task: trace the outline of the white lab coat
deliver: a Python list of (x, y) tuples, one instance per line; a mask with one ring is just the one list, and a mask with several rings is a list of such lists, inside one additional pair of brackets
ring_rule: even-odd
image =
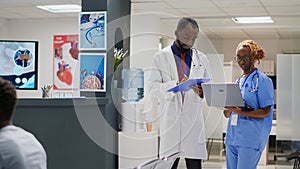
[[(179, 92), (176, 93), (172, 92), (166, 92), (169, 88), (174, 87), (179, 80), (176, 63), (175, 59), (170, 46), (168, 46), (154, 55), (153, 62), (149, 75), (149, 97), (157, 97), (159, 103), (158, 107), (160, 124), (160, 156), (163, 157), (178, 151), (183, 151), (182, 158), (203, 159), (207, 159), (207, 156), (203, 114), (202, 109), (202, 102), (204, 101), (191, 90), (184, 93), (184, 101), (182, 101), (182, 94)], [(193, 48), (191, 68), (189, 78), (211, 78), (210, 75), (208, 59), (204, 54)]]

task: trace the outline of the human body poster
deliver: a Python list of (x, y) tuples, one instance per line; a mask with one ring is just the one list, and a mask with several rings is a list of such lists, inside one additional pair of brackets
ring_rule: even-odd
[(105, 50), (106, 48), (106, 12), (82, 12), (80, 15), (80, 50)]
[(76, 81), (75, 71), (78, 63), (79, 52), (78, 47), (78, 35), (54, 35), (54, 41), (53, 48), (54, 46), (53, 57), (53, 88), (54, 90), (73, 89), (78, 89), (78, 84), (76, 88), (76, 86), (74, 82)]
[(105, 92), (106, 90), (106, 79), (105, 81), (106, 73), (106, 54), (104, 53), (81, 53), (80, 56), (80, 90), (89, 91), (94, 91)]

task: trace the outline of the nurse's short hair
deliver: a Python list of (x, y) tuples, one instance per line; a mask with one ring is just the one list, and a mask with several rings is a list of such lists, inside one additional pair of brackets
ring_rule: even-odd
[(17, 96), (15, 87), (11, 82), (0, 77), (0, 120), (2, 121), (11, 120), (12, 114), (14, 110), (17, 100)]
[(193, 28), (197, 29), (199, 32), (199, 27), (196, 20), (192, 18), (188, 17), (185, 17), (181, 18), (178, 22), (177, 26), (177, 30), (182, 30), (187, 26), (185, 25), (191, 24)]
[(244, 47), (247, 48), (250, 54), (250, 57), (254, 58), (253, 59), (258, 61), (258, 64), (261, 62), (259, 61), (266, 57), (264, 56), (266, 55), (264, 49), (257, 44), (257, 43), (252, 40), (245, 40), (241, 42), (240, 42), (237, 47), (236, 50), (237, 52), (240, 47)]

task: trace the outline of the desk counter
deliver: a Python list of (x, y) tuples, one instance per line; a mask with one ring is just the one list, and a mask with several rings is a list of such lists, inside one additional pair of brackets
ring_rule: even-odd
[[(112, 147), (117, 149), (117, 132), (115, 135), (112, 130), (108, 130), (109, 126), (106, 122), (110, 120), (114, 121), (117, 119), (112, 118), (113, 112), (108, 112), (109, 99), (105, 97), (103, 98), (50, 98), (40, 99), (36, 98), (28, 99), (19, 99), (17, 103), (16, 110), (14, 114), (13, 123), (34, 134), (44, 147), (47, 154), (48, 169), (81, 169), (86, 168), (90, 169), (109, 168), (116, 168), (117, 160), (116, 155), (109, 153), (102, 147)], [(109, 145), (103, 145), (99, 142), (104, 142)]]

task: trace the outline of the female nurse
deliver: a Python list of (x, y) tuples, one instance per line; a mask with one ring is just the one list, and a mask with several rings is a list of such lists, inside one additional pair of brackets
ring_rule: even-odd
[(226, 146), (226, 161), (227, 169), (256, 169), (262, 152), (267, 142), (271, 130), (272, 122), (274, 99), (274, 90), (272, 80), (253, 65), (257, 60), (258, 64), (265, 56), (265, 51), (252, 40), (244, 40), (237, 46), (235, 59), (242, 70), (243, 73), (236, 81), (239, 85), (245, 105), (245, 107), (225, 107), (224, 113), (225, 117), (229, 118), (225, 142)]

